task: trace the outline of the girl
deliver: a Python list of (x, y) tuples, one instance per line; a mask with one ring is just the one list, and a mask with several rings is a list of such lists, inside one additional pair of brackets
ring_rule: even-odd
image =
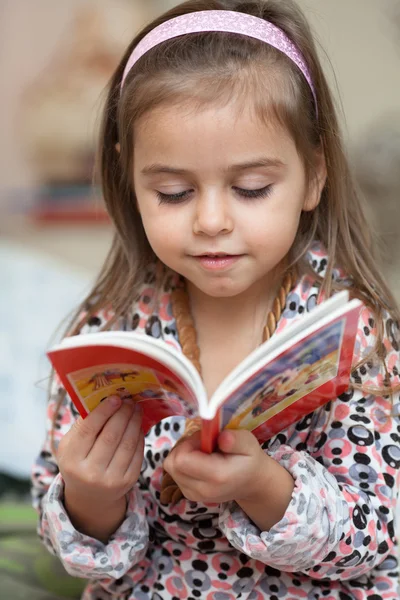
[[(291, 0), (190, 0), (159, 18), (134, 39), (111, 80), (99, 148), (103, 194), (116, 229), (114, 245), (73, 333), (109, 328), (132, 329), (162, 338), (194, 358), (210, 395), (224, 376), (259, 344), (267, 321), (267, 335), (276, 335), (326, 297), (345, 287), (364, 301), (349, 391), (260, 446), (249, 431), (226, 431), (220, 435), (218, 452), (201, 454), (196, 433), (173, 448), (184, 432), (184, 418), (167, 418), (151, 430), (144, 441), (140, 431), (141, 414), (115, 396), (106, 400), (83, 422), (56, 381), (49, 404), (47, 440), (33, 473), (35, 501), (40, 517), (40, 536), (70, 573), (91, 580), (83, 598), (246, 600), (314, 598), (373, 600), (397, 597), (397, 551), (393, 517), (399, 481), (399, 358), (398, 311), (373, 259), (370, 235), (343, 150), (332, 100), (305, 18)], [(174, 480), (184, 495), (180, 501), (168, 503)]]

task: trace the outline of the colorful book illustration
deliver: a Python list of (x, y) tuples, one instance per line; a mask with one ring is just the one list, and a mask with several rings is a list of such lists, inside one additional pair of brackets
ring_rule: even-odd
[(213, 452), (220, 431), (225, 428), (251, 430), (261, 443), (344, 392), (348, 388), (358, 322), (362, 304), (358, 299), (349, 300), (348, 292), (344, 291), (323, 302), (256, 349), (227, 376), (209, 400), (199, 373), (186, 357), (167, 343), (143, 334), (114, 331), (80, 335), (66, 338), (47, 353), (58, 376), (81, 415), (85, 417), (110, 395), (118, 394), (123, 398), (128, 397), (143, 405), (143, 428), (145, 432), (164, 418), (177, 415), (189, 418), (198, 416), (202, 419), (201, 440), (203, 452)]

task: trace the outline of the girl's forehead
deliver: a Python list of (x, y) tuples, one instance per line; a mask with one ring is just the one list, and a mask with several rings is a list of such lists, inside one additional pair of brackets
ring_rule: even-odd
[(199, 142), (209, 140), (214, 140), (223, 144), (225, 139), (229, 139), (233, 144), (241, 139), (248, 144), (268, 144), (282, 148), (293, 143), (289, 133), (273, 114), (262, 119), (251, 106), (242, 106), (233, 102), (222, 105), (211, 104), (200, 107), (186, 102), (181, 104), (177, 103), (161, 106), (149, 111), (138, 120), (134, 127), (134, 135), (135, 145), (146, 146), (159, 145), (162, 140), (167, 146), (180, 141), (188, 136), (187, 143)]
[(243, 99), (235, 98), (228, 99), (225, 101), (215, 101), (211, 100), (207, 102), (200, 101), (196, 98), (184, 97), (180, 99), (178, 98), (173, 101), (164, 103), (144, 113), (134, 124), (135, 128), (139, 128), (157, 121), (157, 125), (161, 122), (175, 121), (178, 119), (189, 121), (194, 118), (209, 120), (214, 120), (228, 117), (234, 123), (246, 121), (258, 126), (262, 125), (270, 129), (282, 129), (282, 125), (279, 121), (274, 110), (269, 107), (266, 101), (264, 108), (257, 107), (255, 102), (250, 98)]

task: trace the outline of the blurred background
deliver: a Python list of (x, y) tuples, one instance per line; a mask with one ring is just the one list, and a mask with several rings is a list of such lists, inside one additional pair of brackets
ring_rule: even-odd
[[(104, 88), (125, 47), (135, 33), (154, 16), (177, 3), (172, 0), (34, 0), (0, 0), (0, 446), (0, 499), (11, 501), (26, 494), (30, 467), (44, 436), (44, 415), (49, 367), (44, 354), (60, 323), (76, 305), (88, 289), (107, 252), (111, 237), (110, 227), (102, 206), (100, 195), (91, 185), (95, 142)], [(299, 0), (329, 58), (320, 50), (329, 80), (346, 117), (341, 116), (348, 150), (377, 228), (382, 235), (383, 267), (399, 299), (400, 244), (398, 235), (400, 183), (400, 0)]]

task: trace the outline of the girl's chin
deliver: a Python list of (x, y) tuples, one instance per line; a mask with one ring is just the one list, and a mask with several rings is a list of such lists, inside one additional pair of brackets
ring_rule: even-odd
[(231, 298), (242, 294), (246, 292), (250, 287), (244, 285), (240, 285), (231, 281), (230, 282), (218, 281), (208, 283), (204, 283), (198, 280), (196, 281), (190, 281), (190, 285), (197, 289), (201, 293), (209, 297), (214, 298)]

